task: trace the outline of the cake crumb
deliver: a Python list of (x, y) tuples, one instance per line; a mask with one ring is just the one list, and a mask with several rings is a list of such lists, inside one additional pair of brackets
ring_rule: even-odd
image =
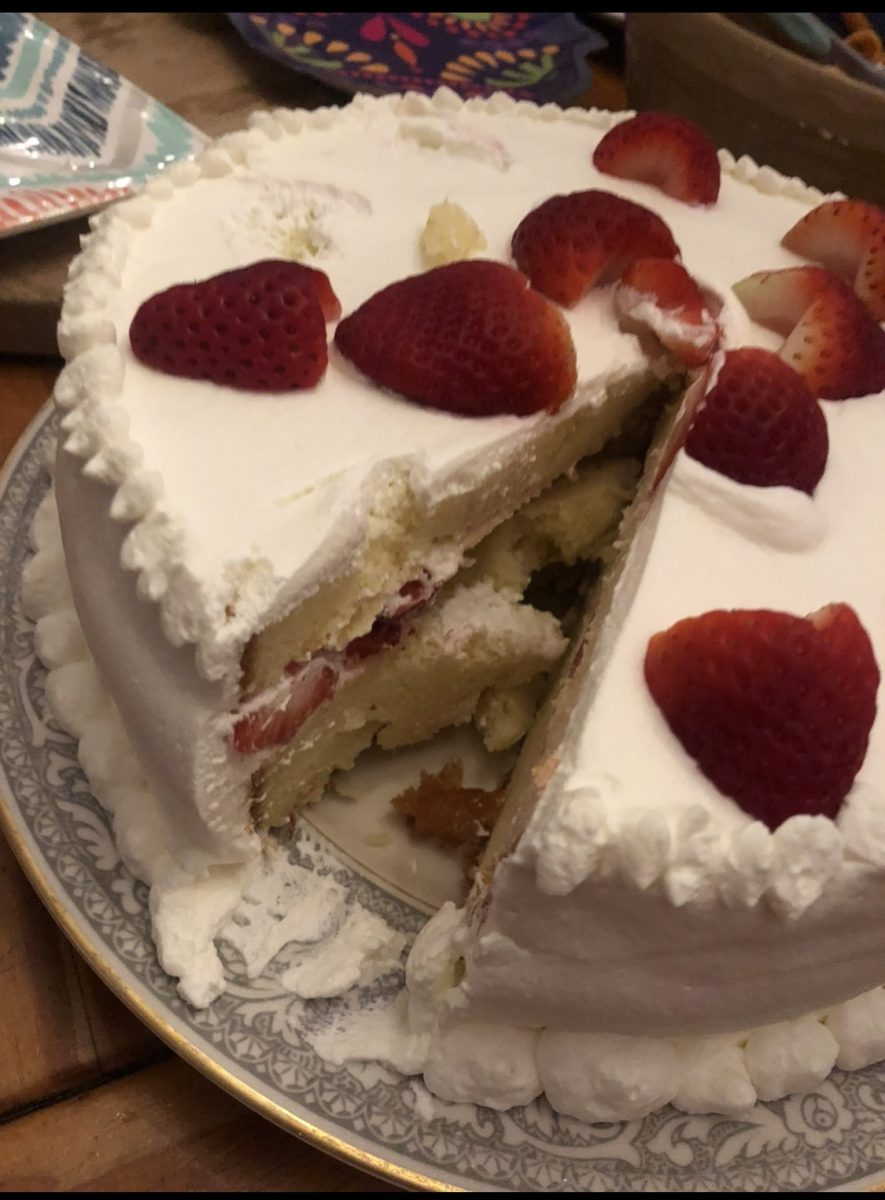
[(431, 207), (420, 241), (421, 249), (425, 262), (430, 268), (467, 259), (471, 254), (484, 251), (487, 247), (487, 240), (472, 217), (458, 204), (447, 200)]
[(444, 848), (460, 851), (464, 855), (465, 871), (471, 876), (482, 849), (503, 807), (505, 792), (503, 788), (490, 790), (463, 786), (463, 765), (458, 759), (448, 763), (437, 773), (422, 772), (419, 783), (394, 797), (391, 802), (395, 811), (409, 820), (416, 836), (431, 839)]
[(389, 846), (393, 840), (389, 833), (381, 832), (375, 832), (373, 833), (367, 833), (363, 838), (363, 842), (370, 847), (381, 848)]

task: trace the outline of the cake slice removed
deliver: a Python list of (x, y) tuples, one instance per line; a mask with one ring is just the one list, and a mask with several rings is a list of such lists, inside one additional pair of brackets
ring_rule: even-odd
[[(683, 1111), (730, 1111), (724, 1081), (690, 1090), (688, 1064), (727, 1047), (741, 1075), (745, 1108), (755, 1097), (742, 1060), (748, 1030), (821, 1015), (881, 984), (885, 974), (885, 938), (871, 914), (885, 903), (885, 864), (875, 836), (884, 806), (885, 720), (875, 703), (885, 651), (879, 609), (878, 560), (867, 482), (885, 426), (885, 396), (820, 403), (827, 430), (823, 446), (797, 421), (793, 434), (817, 463), (807, 489), (777, 483), (778, 458), (791, 457), (788, 443), (762, 447), (772, 485), (740, 483), (692, 458), (683, 444), (691, 410), (703, 414), (705, 441), (716, 413), (728, 413), (744, 380), (753, 382), (749, 419), (762, 419), (766, 352), (738, 350), (714, 361), (700, 406), (696, 389), (648, 459), (644, 481), (619, 533), (620, 555), (561, 668), (561, 674), (525, 743), (464, 913), (443, 910), (419, 936), (409, 962), (413, 1018), (419, 1027), (440, 1026), (439, 1054), (449, 1062), (447, 1079), (466, 1078), (469, 1058), (496, 1028), (541, 1030), (529, 1054), (556, 1109), (591, 1121), (640, 1116), (673, 1098)], [(678, 720), (661, 698), (660, 677), (678, 671), (713, 700), (686, 698)], [(644, 1100), (630, 1101), (633, 1055), (650, 1086)], [(667, 655), (668, 635), (691, 627), (694, 648)], [(828, 791), (825, 805), (802, 780), (817, 762)], [(432, 1087), (448, 1099), (466, 1099), (434, 1068)], [(759, 788), (759, 763), (772, 761), (770, 804)], [(745, 650), (756, 627), (766, 646), (755, 659)], [(878, 1038), (865, 1063), (882, 1057)], [(723, 737), (723, 703), (733, 736)], [(835, 803), (828, 780), (842, 778)], [(783, 364), (776, 359), (770, 377), (780, 379)]]

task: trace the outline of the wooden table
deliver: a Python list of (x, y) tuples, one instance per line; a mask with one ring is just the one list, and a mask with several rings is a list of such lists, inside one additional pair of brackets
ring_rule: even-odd
[[(0, 838), (0, 1049), (0, 1191), (136, 1190), (327, 1191), (397, 1190), (331, 1158), (254, 1115), (178, 1059), (112, 995), (72, 949), (40, 903), (4, 841)], [(206, 131), (217, 134), (242, 125), (245, 112), (255, 104), (314, 105), (339, 101), (325, 86), (298, 77), (247, 51), (219, 14), (64, 14), (37, 14)], [(0, 358), (0, 460), (5, 460), (26, 425), (50, 395), (59, 366), (54, 360)], [(585, 103), (623, 108), (626, 99), (615, 69), (598, 69)]]

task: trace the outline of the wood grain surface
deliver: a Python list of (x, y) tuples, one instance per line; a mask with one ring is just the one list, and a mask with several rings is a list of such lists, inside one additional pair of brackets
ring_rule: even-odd
[[(0, 837), (0, 1068), (0, 1189), (4, 1191), (373, 1191), (396, 1190), (298, 1140), (249, 1111), (179, 1060), (112, 995), (67, 944)], [(339, 100), (338, 95), (249, 51), (221, 14), (36, 14), (212, 135), (241, 126), (255, 104), (314, 106)], [(30, 420), (51, 395), (57, 363), (11, 356), (9, 350), (53, 352), (55, 313), (68, 260), (77, 248), (77, 223), (0, 242), (0, 349), (8, 352), (0, 361), (0, 461), (5, 460)], [(616, 67), (598, 69), (584, 103), (623, 108), (625, 95)]]

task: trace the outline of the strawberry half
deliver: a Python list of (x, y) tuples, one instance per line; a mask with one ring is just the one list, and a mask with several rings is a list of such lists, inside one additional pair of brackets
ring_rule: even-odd
[(288, 695), (280, 703), (264, 705), (254, 709), (236, 721), (233, 731), (233, 747), (239, 753), (245, 755), (285, 744), (293, 738), (301, 726), (314, 711), (334, 694), (338, 679), (338, 671), (330, 664), (319, 660), (313, 663), (294, 663), (286, 670), (290, 676)]
[(865, 758), (875, 713), (879, 674), (869, 637), (851, 607), (837, 602), (806, 618), (768, 610), (715, 611), (686, 619), (650, 639), (645, 660), (645, 676), (649, 690), (675, 736), (712, 784), (772, 830), (797, 813), (835, 817)]
[(566, 195), (553, 196), (527, 215), (514, 233), (511, 250), (515, 263), (529, 278), (534, 288), (567, 308), (575, 305), (591, 287), (614, 282), (631, 262), (640, 258), (673, 258), (679, 256), (679, 250), (667, 226), (660, 217), (644, 207), (605, 191), (590, 190)]
[(734, 290), (753, 320), (787, 336), (779, 355), (805, 378), (815, 396), (830, 399), (844, 399), (862, 396), (885, 389), (885, 334), (852, 290), (841, 278), (821, 267), (802, 267), (754, 274), (734, 285)]
[(885, 212), (874, 204), (855, 200), (835, 200), (824, 202), (798, 221), (782, 239), (782, 245), (797, 254), (820, 263), (849, 281), (857, 294), (864, 302), (876, 321), (885, 321)]
[(739, 483), (760, 486), (788, 486), (812, 494), (824, 471), (828, 453), (828, 434), (825, 416), (803, 378), (776, 355), (763, 349), (745, 348), (727, 352), (712, 387), (699, 407), (684, 444), (688, 455)]
[(394, 283), (377, 293), (339, 324), (334, 341), (341, 353), (372, 382), (420, 405), (472, 417), (508, 414), (522, 416), (544, 410), (555, 413), (573, 392), (576, 381), (575, 351), (568, 325), (555, 307), (530, 287), (526, 277), (509, 267), (482, 259), (449, 264)]
[(209, 381), (238, 389), (273, 392), (314, 387), (325, 374), (328, 358), (325, 322), (338, 318), (342, 309), (324, 272), (283, 260), (266, 260), (195, 283), (176, 285), (148, 299), (138, 309), (128, 331), (134, 356), (145, 365), (168, 374)]
[(664, 112), (651, 111), (643, 113), (616, 125), (601, 139), (593, 155), (594, 166), (603, 173), (652, 185), (671, 197), (691, 205), (710, 205), (717, 201), (720, 185), (720, 168), (716, 147), (704, 131), (692, 121)]
[(669, 259), (642, 259), (628, 265), (614, 291), (614, 305), (620, 316), (629, 322), (648, 327), (666, 347), (686, 366), (699, 366), (708, 360), (716, 345), (720, 332), (717, 322), (699, 286), (682, 265)]

